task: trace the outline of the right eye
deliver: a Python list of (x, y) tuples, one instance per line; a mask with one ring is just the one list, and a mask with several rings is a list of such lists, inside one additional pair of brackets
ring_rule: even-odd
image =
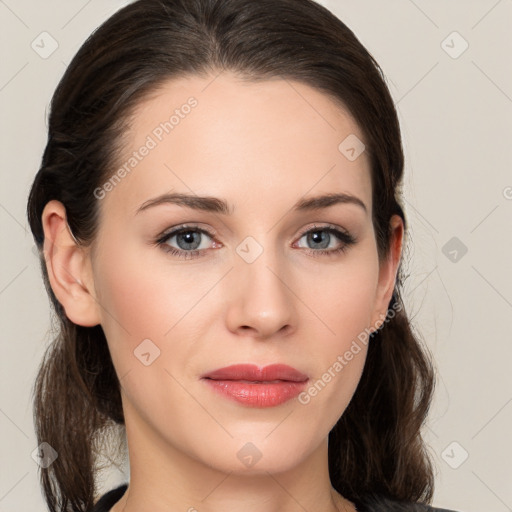
[[(208, 247), (201, 247), (204, 235), (213, 238), (214, 234), (196, 226), (181, 226), (177, 228), (167, 232), (162, 235), (155, 241), (156, 245), (161, 246), (164, 251), (176, 256), (187, 259), (190, 259), (201, 255)], [(178, 247), (174, 247), (168, 243), (171, 239), (175, 239), (174, 243), (178, 245)]]

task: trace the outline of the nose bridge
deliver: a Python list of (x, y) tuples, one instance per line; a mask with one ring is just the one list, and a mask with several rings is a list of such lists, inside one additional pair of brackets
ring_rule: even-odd
[(252, 328), (261, 336), (268, 336), (286, 326), (290, 327), (294, 322), (294, 304), (287, 280), (288, 272), (282, 272), (286, 264), (278, 248), (272, 246), (271, 242), (272, 236), (267, 236), (264, 243), (259, 242), (253, 237), (247, 237), (236, 248), (236, 256), (232, 275), (234, 291), (230, 305), (230, 326), (232, 330)]

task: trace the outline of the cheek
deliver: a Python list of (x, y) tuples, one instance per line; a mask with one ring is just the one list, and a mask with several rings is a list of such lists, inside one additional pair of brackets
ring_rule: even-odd
[(102, 316), (101, 324), (107, 339), (114, 364), (119, 375), (124, 375), (134, 364), (137, 368), (141, 362), (134, 358), (141, 351), (159, 354), (154, 363), (170, 367), (172, 361), (181, 360), (180, 347), (189, 347), (190, 344), (177, 344), (172, 341), (186, 337), (194, 339), (196, 329), (203, 323), (206, 314), (212, 317), (213, 311), (204, 311), (205, 306), (210, 309), (214, 307), (208, 297), (204, 300), (219, 278), (211, 269), (206, 268), (189, 271), (185, 265), (168, 265), (164, 255), (157, 253), (158, 249), (140, 248), (140, 242), (131, 246), (125, 242), (122, 251), (116, 249), (122, 243), (118, 240), (110, 243), (95, 271), (96, 289)]
[(158, 294), (158, 290), (150, 280), (151, 274), (149, 270), (130, 264), (130, 260), (122, 259), (111, 265), (107, 261), (99, 274), (100, 288), (98, 295), (102, 309), (102, 325), (107, 335), (107, 339), (111, 339), (117, 342), (136, 342), (141, 334), (146, 337), (163, 329), (156, 320), (156, 310), (155, 306), (161, 303)]
[(174, 272), (170, 276), (149, 263), (147, 255), (143, 265), (144, 255), (135, 247), (122, 252), (113, 250), (101, 262), (101, 267), (97, 267), (96, 278), (99, 284), (98, 295), (101, 299), (102, 323), (114, 366), (124, 393), (132, 407), (137, 408), (137, 414), (145, 418), (148, 423), (164, 414), (163, 403), (172, 402), (176, 408), (187, 398), (172, 376), (176, 374), (175, 365), (179, 366), (188, 356), (189, 344), (175, 342), (184, 338), (179, 334), (187, 325), (187, 313), (202, 294), (193, 292), (183, 297), (183, 290), (194, 290), (189, 272)]
[(370, 327), (375, 301), (378, 279), (378, 264), (376, 259), (369, 250), (366, 254), (361, 251), (349, 257), (339, 265), (325, 268), (313, 278), (309, 277), (303, 282), (302, 287), (305, 301), (316, 318), (315, 322), (318, 326), (318, 333), (322, 339), (326, 348), (323, 353), (332, 357), (332, 353), (343, 349), (366, 328)]
[(336, 272), (326, 270), (324, 276), (317, 275), (315, 279), (308, 279), (308, 287), (303, 286), (305, 301), (313, 313), (308, 330), (318, 349), (314, 350), (308, 349), (315, 371), (309, 386), (302, 397), (301, 404), (312, 406), (321, 410), (320, 416), (333, 425), (348, 404), (359, 382), (365, 364), (370, 327), (378, 278), (378, 262), (369, 252), (346, 261), (346, 265), (341, 265), (336, 268)]
[(124, 360), (132, 362), (133, 352), (146, 338), (160, 348), (163, 335), (172, 325), (174, 315), (171, 305), (170, 292), (166, 282), (154, 270), (151, 265), (144, 264), (140, 249), (127, 243), (126, 238), (124, 242), (120, 239), (110, 239), (108, 244), (104, 245), (103, 253), (95, 269), (95, 279), (97, 295), (101, 311), (101, 324), (107, 339), (114, 363)]

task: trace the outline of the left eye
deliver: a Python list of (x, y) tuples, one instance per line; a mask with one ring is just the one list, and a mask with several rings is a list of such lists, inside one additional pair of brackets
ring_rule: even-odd
[(330, 248), (334, 248), (329, 243), (334, 242), (336, 247), (336, 237), (338, 240), (343, 237), (343, 233), (332, 228), (318, 228), (309, 231), (304, 234), (299, 241), (305, 238), (307, 243), (312, 243), (317, 245), (312, 248), (317, 249), (324, 250)]

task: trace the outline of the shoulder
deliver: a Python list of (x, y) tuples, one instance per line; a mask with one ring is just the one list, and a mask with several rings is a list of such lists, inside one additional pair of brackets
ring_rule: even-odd
[(88, 512), (109, 512), (110, 508), (122, 497), (126, 490), (129, 485), (125, 483), (110, 491), (104, 494)]
[(421, 503), (400, 501), (382, 496), (373, 495), (360, 500), (356, 504), (357, 512), (460, 512), (449, 509), (435, 507)]

